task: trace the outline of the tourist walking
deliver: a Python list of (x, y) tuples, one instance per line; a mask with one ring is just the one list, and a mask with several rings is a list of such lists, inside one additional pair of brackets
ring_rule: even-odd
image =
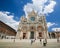
[(43, 46), (46, 46), (47, 42), (45, 38), (43, 41)]
[(40, 41), (41, 43), (41, 38)]
[(33, 41), (31, 38), (31, 46), (33, 42)]

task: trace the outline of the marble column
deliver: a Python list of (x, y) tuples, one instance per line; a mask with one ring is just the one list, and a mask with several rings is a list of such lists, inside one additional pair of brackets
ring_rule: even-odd
[(36, 39), (38, 39), (38, 32), (36, 30)]
[(30, 39), (30, 33), (29, 31), (27, 37), (28, 35), (28, 39)]
[(21, 32), (20, 35), (20, 39), (23, 39), (23, 32)]

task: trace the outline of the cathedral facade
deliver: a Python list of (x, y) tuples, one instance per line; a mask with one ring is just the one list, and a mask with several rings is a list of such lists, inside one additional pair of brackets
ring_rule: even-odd
[(46, 22), (45, 17), (44, 15), (40, 15), (40, 16), (35, 12), (33, 11), (29, 13), (27, 17), (23, 16), (21, 17), (20, 21), (17, 32), (16, 37), (18, 39), (37, 39), (44, 38), (48, 38), (48, 34)]

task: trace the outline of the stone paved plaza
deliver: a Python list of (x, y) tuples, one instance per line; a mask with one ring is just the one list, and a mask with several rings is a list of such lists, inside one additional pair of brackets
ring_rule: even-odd
[(24, 41), (20, 40), (20, 42), (16, 42), (18, 41), (17, 39), (15, 43), (14, 41), (9, 42), (11, 41), (7, 42), (9, 41), (3, 42), (2, 43), (0, 39), (0, 48), (60, 48), (60, 42), (57, 43), (55, 39), (54, 38), (54, 42), (53, 40), (48, 40), (47, 46), (44, 47), (41, 41), (40, 43), (39, 40), (36, 40), (32, 45), (30, 41), (25, 42), (27, 41), (26, 40)]

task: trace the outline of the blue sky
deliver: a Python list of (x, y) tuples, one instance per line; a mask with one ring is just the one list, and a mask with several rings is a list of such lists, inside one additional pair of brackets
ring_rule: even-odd
[(18, 20), (21, 18), (19, 17), (25, 14), (23, 10), (24, 5), (28, 3), (29, 2), (33, 2), (30, 0), (17, 0), (19, 1), (15, 0), (0, 0), (0, 11), (7, 11), (13, 13), (14, 13), (14, 17), (15, 15), (14, 20), (15, 18), (16, 17), (18, 17)]
[[(25, 15), (24, 8), (25, 5), (27, 5), (27, 3), (32, 3), (32, 0), (0, 0), (0, 12), (3, 12), (4, 13), (4, 12), (10, 12), (6, 14), (9, 16), (11, 15), (15, 17), (10, 17), (13, 18), (13, 20), (15, 20), (16, 22), (19, 22), (20, 18), (22, 15)], [(48, 13), (48, 15), (46, 15), (46, 20), (48, 22), (49, 25), (51, 25), (51, 26), (49, 26), (48, 31), (52, 31), (52, 28), (60, 28), (60, 0), (54, 0), (56, 3), (55, 7), (53, 8), (54, 10), (52, 13)], [(4, 18), (2, 17), (2, 20), (1, 17), (0, 18), (2, 21)], [(9, 15), (8, 14), (9, 14)], [(3, 22), (4, 22), (4, 21)], [(6, 22), (5, 23), (6, 23)]]

